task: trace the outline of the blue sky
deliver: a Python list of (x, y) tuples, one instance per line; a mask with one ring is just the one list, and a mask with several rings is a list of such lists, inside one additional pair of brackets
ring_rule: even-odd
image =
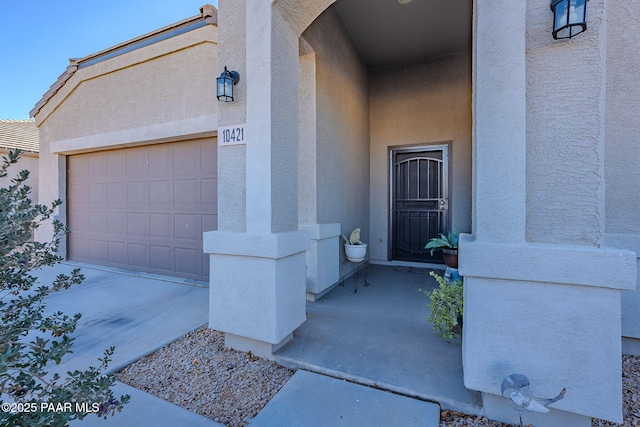
[(199, 13), (200, 6), (207, 3), (217, 6), (217, 0), (104, 0), (100, 1), (70, 0), (2, 0), (0, 8), (0, 99), (0, 119), (29, 119), (29, 112), (67, 67), (69, 58), (80, 58)]

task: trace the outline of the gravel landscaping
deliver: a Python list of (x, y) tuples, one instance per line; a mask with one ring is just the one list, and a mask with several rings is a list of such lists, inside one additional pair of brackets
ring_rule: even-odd
[(616, 427), (620, 426), (627, 427), (636, 427), (640, 426), (640, 356), (623, 356), (623, 373), (622, 377), (623, 387), (623, 411), (624, 423), (620, 424), (612, 423), (600, 420), (592, 420), (592, 427)]
[(188, 334), (183, 338), (132, 364), (116, 374), (120, 381), (165, 400), (188, 409), (230, 427), (244, 426), (248, 424), (290, 378), (294, 372), (269, 361), (254, 356), (250, 353), (246, 353), (224, 349), (224, 339), (222, 333), (203, 327)]
[[(220, 332), (203, 327), (188, 334), (183, 338), (132, 364), (116, 374), (120, 381), (209, 418), (230, 427), (246, 426), (292, 376), (294, 372), (269, 361), (255, 357), (251, 354), (225, 349), (223, 336)], [(592, 427), (640, 427), (640, 357), (623, 356), (623, 373), (624, 425), (597, 420), (592, 420)], [(440, 427), (507, 427), (507, 424), (490, 421), (484, 417), (472, 416), (450, 411), (442, 411)]]

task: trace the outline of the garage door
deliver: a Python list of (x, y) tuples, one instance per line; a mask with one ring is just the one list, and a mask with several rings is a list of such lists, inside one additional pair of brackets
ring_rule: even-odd
[(203, 254), (202, 232), (217, 229), (217, 140), (213, 138), (200, 139), (68, 156), (68, 183), (67, 200), (68, 224), (71, 231), (68, 238), (68, 253), (71, 260), (208, 281), (208, 255)]

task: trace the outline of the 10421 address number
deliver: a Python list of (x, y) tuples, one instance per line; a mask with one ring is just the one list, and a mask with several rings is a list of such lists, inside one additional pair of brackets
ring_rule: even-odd
[(218, 132), (219, 142), (220, 145), (230, 145), (245, 144), (245, 125), (236, 125), (232, 126), (223, 127), (219, 128)]

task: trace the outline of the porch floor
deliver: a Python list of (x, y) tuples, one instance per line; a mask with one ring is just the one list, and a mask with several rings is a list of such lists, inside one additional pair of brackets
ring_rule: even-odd
[[(307, 321), (295, 331), (293, 340), (275, 354), (277, 363), (293, 368), (303, 369), (421, 399), (438, 402), (442, 408), (473, 414), (482, 414), (480, 393), (466, 389), (463, 384), (461, 339), (446, 340), (437, 335), (426, 320), (429, 314), (428, 299), (420, 290), (432, 290), (438, 285), (429, 275), (429, 269), (399, 266), (386, 266), (371, 264), (368, 268), (368, 287), (364, 287), (364, 271), (358, 273), (356, 282), (353, 277), (346, 280), (344, 286), (338, 286), (318, 301), (307, 303)], [(353, 291), (357, 282), (357, 294)]]

